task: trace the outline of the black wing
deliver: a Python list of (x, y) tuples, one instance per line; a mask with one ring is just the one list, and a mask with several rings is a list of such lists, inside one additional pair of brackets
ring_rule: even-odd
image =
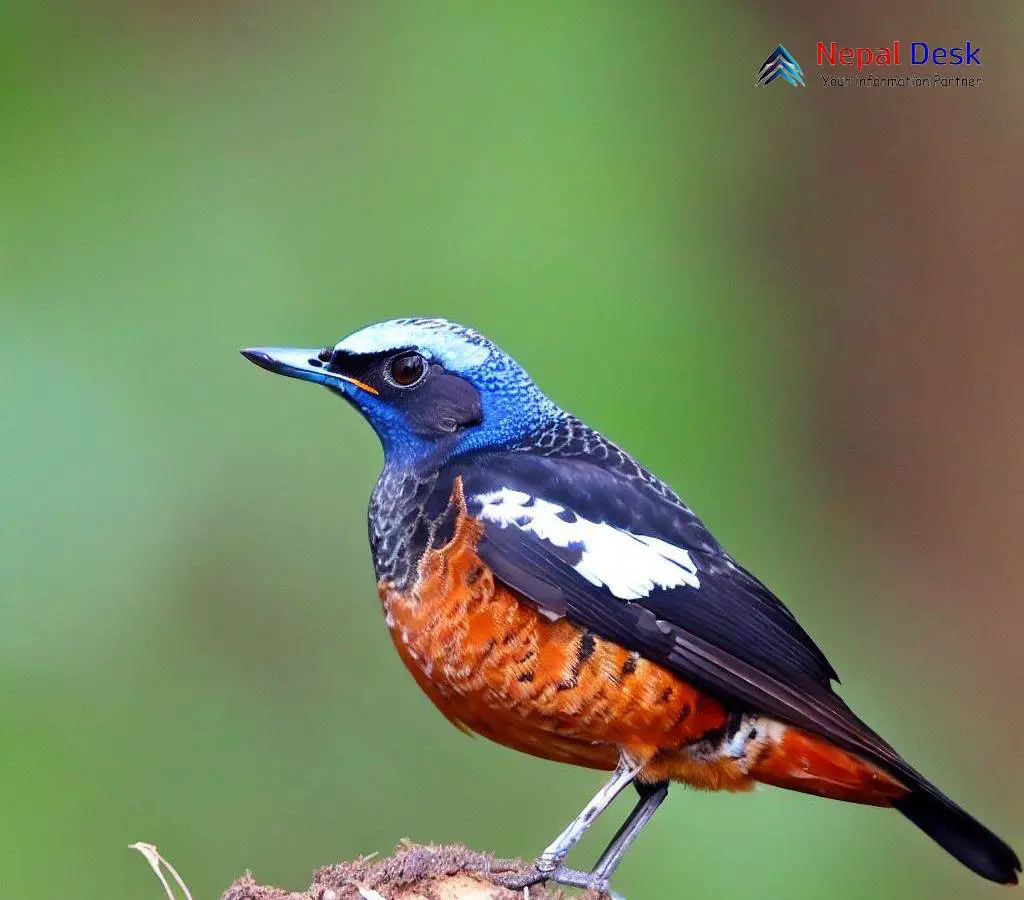
[(727, 703), (765, 712), (895, 766), (903, 762), (883, 740), (859, 721), (831, 688), (834, 671), (822, 653), (784, 605), (762, 583), (730, 558), (698, 519), (673, 495), (666, 496), (662, 485), (646, 478), (629, 478), (584, 458), (553, 458), (524, 452), (509, 454), (481, 454), (462, 459), (451, 472), (461, 477), (471, 516), (480, 513), (481, 498), (505, 488), (560, 506), (566, 513), (685, 549), (696, 566), (700, 587), (653, 588), (646, 596), (625, 600), (584, 577), (575, 569), (582, 547), (556, 545), (519, 526), (487, 523), (478, 550), (498, 578), (539, 605), (676, 672)]

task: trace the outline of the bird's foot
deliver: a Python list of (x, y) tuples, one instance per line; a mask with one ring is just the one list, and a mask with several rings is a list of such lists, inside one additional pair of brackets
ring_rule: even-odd
[(557, 884), (591, 890), (615, 900), (625, 900), (622, 896), (610, 890), (607, 878), (599, 877), (593, 873), (585, 872), (564, 866), (559, 866), (547, 875), (547, 879)]
[(608, 886), (608, 880), (590, 873), (557, 864), (552, 866), (550, 860), (542, 856), (533, 866), (528, 869), (509, 873), (496, 874), (491, 877), (494, 882), (512, 890), (521, 890), (546, 881), (550, 881), (560, 885), (587, 889), (612, 898), (612, 900), (625, 900), (622, 896), (610, 890)]

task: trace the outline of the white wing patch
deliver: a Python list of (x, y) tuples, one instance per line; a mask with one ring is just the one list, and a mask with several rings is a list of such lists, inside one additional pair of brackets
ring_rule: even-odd
[(537, 498), (531, 499), (527, 493), (504, 488), (476, 497), (482, 507), (479, 518), (503, 527), (516, 527), (562, 548), (574, 545), (582, 546), (582, 557), (575, 567), (576, 571), (595, 586), (603, 586), (619, 599), (634, 600), (648, 596), (655, 588), (690, 587), (700, 589), (696, 566), (687, 550), (651, 536), (637, 535), (605, 523), (591, 521), (577, 515), (572, 522), (558, 516), (565, 511), (562, 506)]

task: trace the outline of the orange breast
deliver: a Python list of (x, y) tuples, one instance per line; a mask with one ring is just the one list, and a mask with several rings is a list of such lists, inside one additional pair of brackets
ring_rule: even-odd
[(639, 761), (653, 760), (664, 751), (673, 751), (726, 724), (723, 706), (667, 670), (562, 619), (550, 621), (532, 604), (495, 579), (475, 550), (482, 526), (467, 516), (458, 483), (454, 500), (461, 506), (453, 539), (440, 549), (429, 550), (421, 561), (415, 588), (401, 592), (384, 583), (378, 586), (392, 635), (401, 657), (422, 689), (446, 716), (457, 725), (532, 755), (603, 769), (614, 768), (619, 746)]

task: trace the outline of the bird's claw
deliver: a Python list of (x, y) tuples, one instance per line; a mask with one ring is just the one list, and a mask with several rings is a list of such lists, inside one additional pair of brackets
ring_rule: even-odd
[(556, 864), (552, 867), (549, 860), (542, 857), (529, 869), (503, 874), (496, 874), (491, 877), (495, 883), (512, 890), (521, 890), (546, 881), (551, 881), (557, 884), (591, 890), (616, 900), (625, 900), (620, 895), (609, 890), (607, 879), (599, 877), (594, 874)]
[(505, 873), (491, 873), (489, 877), (492, 882), (513, 891), (519, 891), (542, 882), (548, 877), (535, 868), (521, 869)]
[[(559, 865), (546, 877), (551, 881), (564, 886), (571, 886), (594, 891), (603, 896), (610, 896), (616, 899), (616, 895), (609, 890), (608, 880), (591, 873)], [(617, 900), (623, 900), (619, 896)]]

